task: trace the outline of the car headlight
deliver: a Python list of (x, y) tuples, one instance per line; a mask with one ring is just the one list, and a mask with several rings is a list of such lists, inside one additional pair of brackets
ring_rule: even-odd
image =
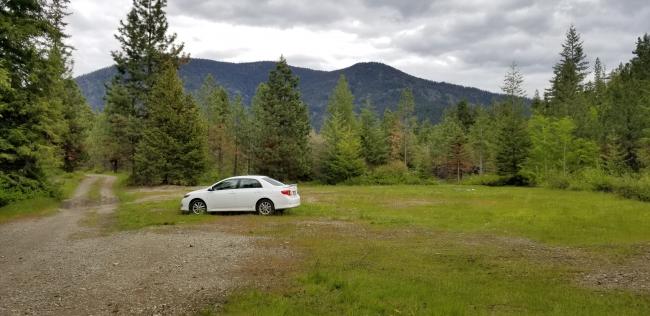
[(184, 198), (186, 198), (190, 196), (189, 192), (188, 194), (186, 194), (185, 193)]

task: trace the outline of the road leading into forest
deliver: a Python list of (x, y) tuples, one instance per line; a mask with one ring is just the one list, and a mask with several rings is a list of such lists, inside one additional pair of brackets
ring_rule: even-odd
[[(109, 233), (95, 225), (83, 224), (98, 218), (110, 218), (118, 205), (112, 188), (116, 177), (100, 175), (89, 175), (81, 182), (74, 195), (56, 215), (37, 219), (16, 221), (0, 225), (0, 315), (113, 315), (136, 314), (159, 315), (191, 314), (212, 303), (219, 302), (227, 291), (241, 284), (243, 280), (237, 270), (254, 252), (255, 242), (253, 238), (229, 234), (209, 229), (171, 228)], [(89, 201), (88, 191), (97, 181), (101, 182), (101, 201)]]

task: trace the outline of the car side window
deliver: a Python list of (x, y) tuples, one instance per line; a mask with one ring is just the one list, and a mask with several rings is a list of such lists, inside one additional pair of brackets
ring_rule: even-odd
[(254, 179), (240, 179), (238, 188), (242, 189), (249, 188), (262, 188), (262, 186), (260, 182)]
[(226, 180), (221, 182), (214, 186), (214, 190), (223, 190), (236, 189), (237, 187), (238, 180), (234, 179), (232, 180)]

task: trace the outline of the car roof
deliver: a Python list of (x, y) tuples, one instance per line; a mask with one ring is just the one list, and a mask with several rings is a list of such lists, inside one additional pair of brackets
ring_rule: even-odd
[(247, 178), (260, 179), (265, 178), (268, 176), (254, 175), (245, 175), (241, 176), (237, 176), (228, 178), (229, 179), (236, 179)]

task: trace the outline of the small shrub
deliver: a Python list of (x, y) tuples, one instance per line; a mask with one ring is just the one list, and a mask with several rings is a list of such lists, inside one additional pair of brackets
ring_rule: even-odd
[(352, 185), (384, 185), (407, 184), (434, 184), (437, 182), (431, 178), (423, 178), (418, 176), (415, 172), (411, 171), (401, 162), (396, 161), (385, 165), (379, 166), (374, 169), (367, 172), (363, 175), (352, 178), (344, 182), (345, 184)]
[(467, 185), (480, 185), (495, 186), (503, 182), (502, 177), (494, 174), (485, 174), (481, 175), (474, 175), (463, 178), (460, 184)]
[(544, 186), (555, 189), (567, 189), (571, 186), (570, 177), (562, 175), (555, 175), (547, 178), (544, 183)]
[(487, 175), (480, 175), (472, 176), (468, 177), (461, 182), (461, 184), (470, 185), (502, 186), (530, 186), (533, 182), (526, 176), (522, 175), (506, 176), (502, 176), (491, 174)]
[(614, 189), (614, 192), (626, 198), (639, 200), (641, 201), (650, 202), (650, 176), (643, 176), (639, 179), (630, 176), (626, 176), (617, 179)]
[(604, 192), (612, 192), (614, 189), (616, 179), (611, 176), (606, 174), (603, 170), (593, 168), (591, 169), (586, 169), (579, 173), (579, 174), (572, 178), (570, 188), (576, 190), (586, 190)]

